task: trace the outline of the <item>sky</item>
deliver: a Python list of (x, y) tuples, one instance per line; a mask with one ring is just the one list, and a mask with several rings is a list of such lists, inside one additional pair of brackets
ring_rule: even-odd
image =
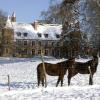
[(32, 21), (40, 19), (40, 15), (41, 11), (46, 10), (47, 10), (49, 6), (49, 1), (51, 0), (0, 0), (0, 10), (2, 10), (8, 14), (6, 15), (10, 15), (14, 12), (15, 12), (17, 19), (18, 22), (32, 22)]

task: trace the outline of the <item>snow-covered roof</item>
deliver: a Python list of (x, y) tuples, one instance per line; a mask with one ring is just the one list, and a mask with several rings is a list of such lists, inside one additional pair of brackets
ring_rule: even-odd
[[(11, 22), (10, 24), (10, 20), (9, 20), (6, 25), (6, 27), (10, 27), (14, 29), (14, 37), (15, 41), (17, 39), (31, 39), (46, 40), (59, 40), (60, 39), (59, 36), (58, 37), (56, 36), (61, 34), (62, 29), (62, 25), (56, 24), (39, 24), (37, 27), (37, 29), (34, 29), (34, 26), (29, 23), (25, 23)], [(27, 34), (27, 36), (23, 35), (26, 34)], [(20, 34), (20, 35), (17, 34), (21, 33)], [(39, 36), (40, 33), (41, 36)], [(45, 36), (46, 33), (47, 36)]]

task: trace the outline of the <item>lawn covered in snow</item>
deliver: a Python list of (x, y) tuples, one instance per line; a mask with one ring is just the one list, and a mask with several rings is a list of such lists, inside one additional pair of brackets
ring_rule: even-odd
[[(99, 63), (97, 71), (94, 75), (94, 85), (90, 86), (88, 84), (89, 79), (89, 75), (86, 75), (78, 74), (74, 77), (72, 78), (71, 82), (71, 86), (68, 86), (67, 81), (67, 73), (64, 78), (64, 83), (63, 87), (60, 87), (60, 83), (58, 87), (55, 87), (56, 83), (58, 77), (52, 76), (47, 75), (47, 81), (48, 85), (47, 88), (39, 87), (37, 87), (37, 70), (36, 72), (37, 65), (42, 61), (38, 59), (28, 58), (0, 58), (0, 100), (100, 100), (100, 63)], [(49, 60), (46, 61), (52, 63), (56, 63), (65, 59), (53, 59), (53, 58)], [(10, 86), (11, 90), (9, 92), (8, 90), (8, 86), (7, 77), (8, 73), (10, 76)], [(85, 62), (89, 59), (77, 59), (77, 61)], [(99, 60), (100, 62), (100, 59)]]

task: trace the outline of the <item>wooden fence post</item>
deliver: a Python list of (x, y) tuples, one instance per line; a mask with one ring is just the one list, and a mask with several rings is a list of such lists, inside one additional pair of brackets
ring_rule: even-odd
[(43, 56), (43, 50), (41, 48), (41, 58), (43, 66), (44, 75), (45, 81), (45, 87), (47, 87), (47, 86), (46, 73), (45, 66)]
[(10, 77), (11, 76), (7, 75), (8, 81), (8, 89), (10, 92)]

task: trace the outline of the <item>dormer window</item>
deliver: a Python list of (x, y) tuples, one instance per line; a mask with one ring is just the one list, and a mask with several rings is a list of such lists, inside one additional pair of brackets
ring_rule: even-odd
[(28, 33), (23, 33), (24, 37), (27, 37)]
[(21, 32), (17, 32), (17, 34), (16, 32), (17, 36), (21, 36)]
[(48, 38), (48, 34), (44, 34), (45, 38)]
[(41, 33), (38, 33), (38, 37), (42, 37)]
[(56, 38), (60, 38), (60, 35), (58, 34), (56, 34)]

